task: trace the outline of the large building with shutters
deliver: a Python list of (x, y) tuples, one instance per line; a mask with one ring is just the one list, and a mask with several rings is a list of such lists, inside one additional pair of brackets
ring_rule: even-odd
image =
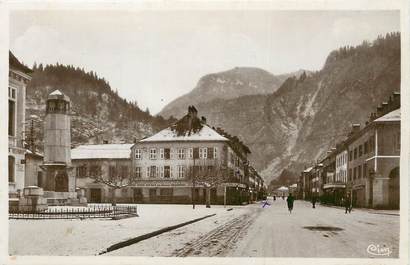
[[(205, 119), (198, 119), (195, 107), (190, 107), (187, 115), (172, 126), (161, 131), (154, 135), (138, 141), (132, 148), (132, 169), (135, 175), (136, 183), (133, 191), (136, 202), (145, 203), (189, 203), (193, 201), (197, 203), (205, 203), (206, 187), (197, 180), (207, 175), (216, 175), (221, 179), (220, 183), (211, 188), (210, 201), (214, 203), (241, 204), (250, 200), (251, 186), (255, 186), (253, 177), (253, 183), (249, 183), (249, 167), (247, 157), (248, 152), (241, 142), (232, 140), (237, 138), (224, 133), (221, 129), (214, 129), (207, 125)], [(262, 181), (259, 177), (257, 181)]]

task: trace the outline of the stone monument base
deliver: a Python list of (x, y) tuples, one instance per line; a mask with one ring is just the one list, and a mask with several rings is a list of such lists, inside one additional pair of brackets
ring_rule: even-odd
[(41, 212), (46, 210), (48, 206), (46, 200), (43, 196), (44, 193), (42, 189), (36, 186), (29, 186), (24, 188), (23, 192), (23, 196), (19, 198), (18, 204), (18, 208), (20, 212)]

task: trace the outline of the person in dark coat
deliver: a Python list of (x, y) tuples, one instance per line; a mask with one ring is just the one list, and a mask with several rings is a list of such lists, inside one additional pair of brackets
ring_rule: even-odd
[(344, 202), (345, 206), (345, 214), (347, 214), (347, 212), (351, 213), (352, 208), (351, 204), (351, 200), (350, 195), (347, 195)]
[(294, 199), (294, 198), (291, 193), (290, 193), (288, 197), (287, 198), (287, 203), (289, 212), (291, 213), (293, 209)]
[(276, 200), (276, 196), (274, 194), (273, 199), (275, 202)]
[(315, 208), (316, 200), (317, 202), (316, 196), (313, 196), (312, 199), (311, 203), (312, 201), (312, 208)]

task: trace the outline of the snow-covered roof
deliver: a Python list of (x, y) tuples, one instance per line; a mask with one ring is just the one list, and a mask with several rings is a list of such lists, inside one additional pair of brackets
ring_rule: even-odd
[(293, 188), (297, 188), (297, 183), (293, 184), (289, 187)]
[(56, 90), (49, 94), (52, 95), (63, 95), (63, 93), (57, 89), (58, 90)]
[(380, 117), (373, 121), (378, 122), (383, 122), (396, 121), (400, 121), (401, 119), (401, 109), (397, 109), (395, 110), (390, 112), (381, 117)]
[(144, 139), (143, 139), (138, 142), (152, 142), (175, 141), (228, 141), (228, 139), (218, 133), (207, 125), (203, 125), (203, 127), (197, 132), (190, 135), (187, 134), (182, 136), (178, 136), (176, 132), (171, 129), (170, 127), (163, 130), (154, 135)]
[(286, 191), (290, 190), (286, 187), (282, 186), (276, 190), (280, 191)]
[(126, 159), (130, 158), (131, 154), (131, 148), (134, 144), (103, 144), (99, 145), (81, 145), (71, 150), (71, 160), (80, 159)]
[(310, 172), (313, 168), (314, 167), (310, 167), (306, 169), (302, 172), (306, 173)]
[(56, 89), (58, 90), (55, 90), (51, 93), (48, 95), (48, 99), (62, 99), (66, 101), (70, 101), (70, 99), (67, 95), (63, 94), (60, 90)]

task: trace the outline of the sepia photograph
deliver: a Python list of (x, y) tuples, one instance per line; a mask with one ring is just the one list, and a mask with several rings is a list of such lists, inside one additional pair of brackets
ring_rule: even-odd
[(6, 240), (9, 263), (20, 256), (52, 257), (65, 256), (212, 258), (328, 258), (388, 261), (408, 257), (408, 237), (402, 217), (408, 216), (407, 192), (400, 163), (403, 145), (402, 137), (403, 71), (402, 43), (404, 36), (400, 10), (392, 9), (375, 10), (319, 9), (298, 10), (215, 8), (202, 9), (110, 8), (81, 8), (10, 8), (8, 14), (8, 89), (8, 111), (4, 119), (8, 134), (8, 186), (2, 188), (8, 199), (5, 226), (8, 236)]

